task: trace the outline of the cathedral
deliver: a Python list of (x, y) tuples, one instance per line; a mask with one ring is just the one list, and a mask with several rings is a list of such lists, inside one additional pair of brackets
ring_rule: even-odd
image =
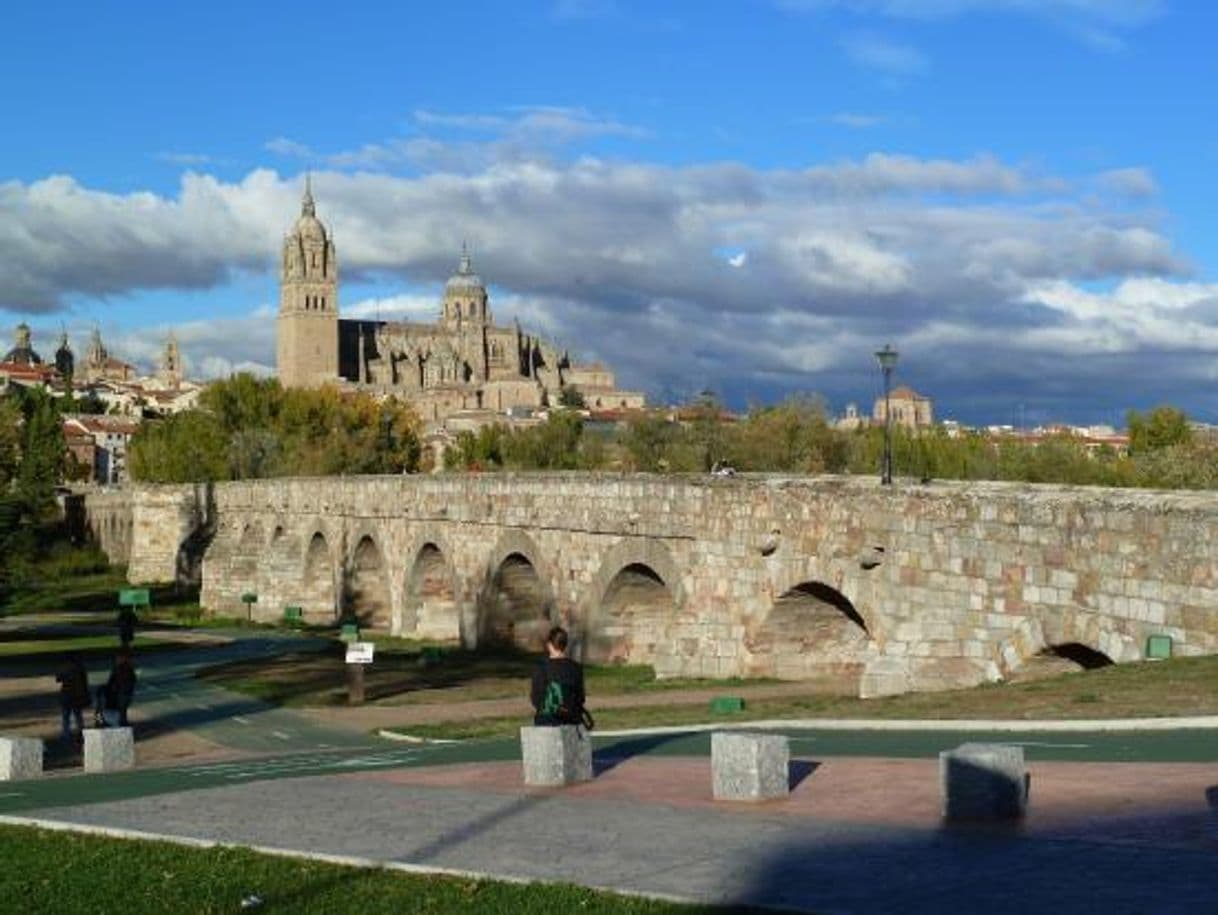
[(588, 408), (605, 411), (642, 408), (646, 402), (642, 393), (617, 390), (613, 372), (598, 364), (576, 364), (549, 342), (523, 331), (518, 324), (506, 328), (495, 324), (485, 283), (474, 271), (468, 249), (462, 251), (457, 271), (445, 284), (438, 323), (339, 319), (337, 257), (334, 240), (318, 217), (310, 186), (306, 184), (301, 214), (283, 243), (280, 307), (277, 323), (277, 368), (284, 387), (308, 387), (330, 383), (375, 393), (396, 395), (410, 402), (425, 421), (440, 422), (460, 411), (512, 412), (555, 405), (566, 387), (579, 392)]

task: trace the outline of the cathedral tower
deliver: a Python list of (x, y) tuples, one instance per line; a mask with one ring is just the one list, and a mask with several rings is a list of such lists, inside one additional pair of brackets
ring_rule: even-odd
[(158, 379), (166, 388), (174, 390), (180, 389), (183, 381), (183, 370), (179, 345), (174, 334), (171, 330), (166, 341), (158, 371)]
[(277, 325), (277, 365), (280, 382), (285, 388), (314, 386), (338, 380), (338, 268), (334, 244), (316, 215), (310, 180), (306, 179), (301, 215), (284, 240), (281, 280), (281, 299)]

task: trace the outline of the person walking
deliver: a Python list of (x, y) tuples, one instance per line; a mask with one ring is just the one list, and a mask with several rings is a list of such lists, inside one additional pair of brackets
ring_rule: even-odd
[(592, 719), (585, 707), (586, 697), (582, 665), (568, 657), (569, 636), (565, 629), (556, 625), (548, 633), (545, 644), (546, 656), (539, 663), (533, 674), (531, 685), (531, 701), (535, 712), (533, 724), (541, 726), (581, 725), (592, 728)]
[(55, 675), (60, 687), (59, 699), (60, 703), (62, 735), (64, 742), (70, 741), (72, 737), (71, 722), (74, 717), (78, 734), (83, 731), (83, 710), (89, 706), (90, 696), (87, 671), (79, 652), (70, 652), (66, 656), (63, 664)]
[(137, 617), (132, 607), (128, 606), (124, 606), (120, 610), (117, 617), (117, 624), (119, 635), (120, 644), (128, 647), (133, 643), (137, 619)]
[(116, 654), (114, 663), (106, 684), (98, 689), (95, 713), (95, 723), (102, 728), (108, 724), (105, 714), (107, 710), (118, 711), (118, 727), (129, 727), (128, 712), (137, 683), (137, 677), (133, 664), (130, 650), (123, 646)]

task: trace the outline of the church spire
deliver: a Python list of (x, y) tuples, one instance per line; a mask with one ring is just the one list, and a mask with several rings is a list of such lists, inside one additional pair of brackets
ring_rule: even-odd
[(315, 217), (315, 204), (311, 189), (311, 172), (306, 172), (306, 186), (302, 202), (302, 216)]
[(467, 242), (463, 239), (462, 246), (462, 251), (458, 271), (460, 275), (468, 275), (472, 274), (472, 260), (468, 248)]

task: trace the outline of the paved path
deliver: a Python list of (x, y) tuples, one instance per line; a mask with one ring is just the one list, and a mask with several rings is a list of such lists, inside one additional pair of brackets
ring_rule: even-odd
[(563, 791), (521, 789), (517, 762), (421, 765), (417, 756), (403, 768), (231, 784), (200, 790), (38, 810), (47, 820), (512, 876), (577, 882), (712, 902), (773, 905), (823, 913), (958, 912), (1161, 913), (1213, 911), (1218, 892), (1218, 831), (1207, 795), (1218, 795), (1218, 768), (1191, 764), (1126, 765), (1062, 763), (1033, 764), (1033, 814), (1020, 830), (945, 829), (938, 821), (936, 768), (931, 760), (815, 759), (795, 769), (797, 783), (790, 799), (753, 806), (717, 804), (710, 799), (710, 766), (705, 758), (645, 755), (603, 756), (596, 781)]

